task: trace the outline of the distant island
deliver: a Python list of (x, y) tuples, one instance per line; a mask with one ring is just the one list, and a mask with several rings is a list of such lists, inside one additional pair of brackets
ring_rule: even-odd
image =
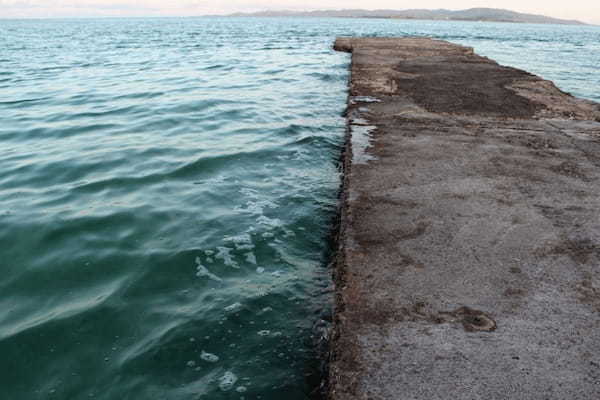
[(432, 10), (424, 9), (396, 10), (366, 10), (356, 9), (334, 10), (299, 11), (265, 11), (250, 13), (239, 13), (231, 14), (228, 16), (241, 17), (239, 16), (252, 17), (327, 17), (350, 18), (377, 18), (423, 20), (475, 21), (498, 22), (525, 23), (552, 24), (581, 25), (585, 25), (585, 23), (574, 20), (566, 20), (532, 14), (525, 14), (503, 9), (481, 8), (470, 8), (472, 9), (454, 11), (443, 9)]

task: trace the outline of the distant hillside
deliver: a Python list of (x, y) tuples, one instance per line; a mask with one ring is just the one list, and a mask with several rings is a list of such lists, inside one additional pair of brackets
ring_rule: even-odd
[(362, 10), (358, 9), (336, 10), (324, 10), (297, 12), (293, 11), (267, 11), (252, 13), (241, 13), (231, 14), (231, 16), (274, 17), (329, 17), (352, 18), (386, 18), (432, 20), (477, 21), (502, 22), (525, 23), (555, 24), (584, 25), (581, 21), (557, 19), (540, 15), (518, 13), (510, 10), (485, 8), (473, 8), (471, 9), (455, 11), (442, 9), (434, 10), (421, 9), (403, 10)]

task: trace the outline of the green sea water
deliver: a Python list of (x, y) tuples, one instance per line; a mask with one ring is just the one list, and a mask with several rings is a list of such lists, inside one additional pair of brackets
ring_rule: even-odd
[(451, 22), (327, 19), (175, 18), (159, 19), (0, 20), (0, 399), (289, 399), (308, 399), (321, 382), (318, 346), (330, 319), (332, 301), (328, 239), (336, 209), (340, 178), (338, 162), (344, 137), (349, 55), (332, 51), (333, 38), (342, 35), (428, 35), (472, 46), (480, 53), (554, 80), (563, 90), (600, 101), (600, 28)]

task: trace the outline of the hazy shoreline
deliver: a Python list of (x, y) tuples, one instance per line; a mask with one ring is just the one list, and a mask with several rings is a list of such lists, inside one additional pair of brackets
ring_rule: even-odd
[(581, 21), (562, 19), (533, 14), (528, 14), (502, 9), (480, 8), (453, 11), (444, 9), (432, 10), (422, 9), (400, 10), (370, 10), (354, 9), (332, 10), (297, 11), (282, 10), (278, 11), (262, 11), (250, 13), (235, 13), (227, 15), (227, 17), (318, 17), (341, 18), (371, 18), (413, 20), (452, 21), (475, 22), (529, 23), (571, 25), (590, 25)]

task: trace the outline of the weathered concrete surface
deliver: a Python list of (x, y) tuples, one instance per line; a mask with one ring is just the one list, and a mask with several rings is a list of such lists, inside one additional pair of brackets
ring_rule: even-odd
[[(339, 247), (335, 269), (336, 307), (330, 369), (330, 397), (335, 400), (383, 399), (600, 399), (600, 122), (600, 105), (571, 97), (540, 78), (475, 55), (471, 49), (428, 39), (368, 39), (337, 39), (335, 48), (353, 53), (348, 121), (352, 138), (347, 145)], [(372, 145), (363, 155), (364, 138), (356, 137), (369, 129), (366, 125), (374, 126)]]

